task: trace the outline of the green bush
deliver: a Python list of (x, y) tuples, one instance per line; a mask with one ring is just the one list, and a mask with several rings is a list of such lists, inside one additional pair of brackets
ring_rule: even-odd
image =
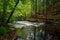
[(0, 27), (0, 36), (5, 36), (7, 33), (7, 29), (4, 27)]

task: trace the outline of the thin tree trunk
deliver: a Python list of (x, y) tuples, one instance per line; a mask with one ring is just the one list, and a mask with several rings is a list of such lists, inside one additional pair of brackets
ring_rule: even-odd
[(8, 23), (14, 12), (16, 7), (17, 7), (17, 6), (19, 2), (17, 2), (15, 6), (14, 7), (14, 8), (11, 13), (7, 21), (7, 23)]

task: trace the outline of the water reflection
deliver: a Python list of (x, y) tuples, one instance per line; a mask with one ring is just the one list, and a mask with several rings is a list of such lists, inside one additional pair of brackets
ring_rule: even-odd
[(36, 32), (36, 40), (51, 40), (51, 37), (53, 37), (49, 34), (47, 34), (49, 33), (42, 30), (40, 30)]
[(16, 39), (18, 40), (22, 40), (24, 39), (20, 36)]
[[(51, 35), (47, 32), (45, 32), (44, 30), (40, 29), (39, 31), (37, 27), (35, 35), (35, 40), (51, 40), (52, 39), (52, 35)], [(34, 40), (34, 30), (33, 29), (35, 28), (31, 27), (27, 27), (25, 28), (24, 29), (24, 30), (27, 36), (26, 35), (26, 40)]]
[[(22, 21), (18, 21), (16, 22), (12, 25), (16, 28), (20, 28), (24, 27), (24, 29), (23, 29), (25, 37), (24, 40), (25, 40), (56, 40), (51, 38), (54, 37), (47, 32), (41, 29), (38, 28), (42, 25), (44, 25), (44, 23), (38, 23), (34, 22)], [(18, 37), (17, 40), (23, 40), (21, 37)], [(22, 37), (24, 37), (23, 35)], [(35, 28), (36, 28), (36, 29), (35, 30)], [(34, 39), (34, 38), (35, 38), (36, 39)]]

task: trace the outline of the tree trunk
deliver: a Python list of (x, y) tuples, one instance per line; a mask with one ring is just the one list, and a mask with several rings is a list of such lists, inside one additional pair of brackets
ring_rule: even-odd
[(15, 9), (17, 6), (19, 2), (17, 2), (15, 6), (14, 7), (14, 8), (11, 13), (7, 21), (8, 24), (9, 22), (9, 21), (13, 14), (15, 10)]

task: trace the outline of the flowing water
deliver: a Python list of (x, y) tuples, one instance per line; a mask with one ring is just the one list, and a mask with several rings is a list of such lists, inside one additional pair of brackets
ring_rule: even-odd
[[(24, 28), (23, 31), (24, 31), (25, 39), (23, 37), (23, 36), (17, 38), (17, 40), (57, 40), (58, 39), (53, 39), (53, 36), (49, 34), (49, 33), (41, 29), (38, 28), (43, 25), (45, 24), (43, 23), (32, 22), (24, 21), (16, 21), (18, 22), (14, 22), (13, 26), (16, 28)], [(35, 38), (36, 39), (34, 39), (34, 38)]]

